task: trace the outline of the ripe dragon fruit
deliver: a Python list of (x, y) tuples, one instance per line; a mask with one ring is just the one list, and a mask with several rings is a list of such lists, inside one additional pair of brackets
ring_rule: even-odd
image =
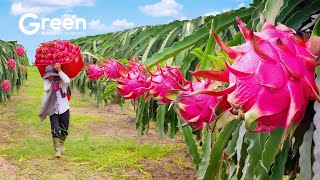
[(166, 104), (171, 103), (169, 102), (173, 101), (166, 97), (168, 88), (169, 89), (176, 89), (183, 90), (183, 87), (181, 87), (180, 83), (185, 82), (184, 78), (182, 74), (178, 68), (175, 68), (167, 66), (163, 69), (158, 66), (157, 67), (157, 72), (153, 73), (149, 71), (150, 75), (150, 76), (147, 81), (150, 85), (150, 89), (147, 93), (153, 96), (155, 100), (157, 100), (161, 103)]
[(102, 75), (103, 74), (102, 70), (99, 66), (95, 64), (90, 64), (92, 65), (87, 65), (86, 70), (87, 75), (90, 80), (95, 80), (99, 79)]
[(2, 91), (5, 92), (9, 92), (11, 88), (11, 84), (9, 80), (4, 80), (2, 83)]
[(209, 124), (214, 118), (215, 117), (214, 110), (216, 106), (219, 101), (220, 97), (203, 94), (190, 95), (193, 91), (198, 91), (210, 88), (211, 81), (206, 81), (202, 80), (198, 82), (193, 82), (183, 87), (189, 91), (180, 91), (180, 94), (178, 96), (178, 107), (177, 114), (183, 118), (187, 123), (192, 125), (196, 127), (197, 129), (202, 130), (205, 124)]
[(123, 75), (117, 81), (118, 83), (117, 87), (120, 94), (126, 99), (130, 99), (137, 100), (141, 95), (145, 93), (149, 86), (147, 82), (146, 83), (147, 77), (147, 76), (142, 73), (142, 65), (136, 62), (131, 63), (127, 69), (127, 73), (120, 73)]
[(308, 101), (316, 99), (319, 101), (318, 89), (315, 82), (315, 77), (316, 55), (309, 52), (307, 47), (308, 41), (302, 34), (291, 29), (281, 24), (274, 26), (267, 22), (263, 26), (261, 32), (253, 32), (253, 30), (249, 30), (241, 20), (237, 19), (240, 30), (246, 40), (246, 44), (230, 48), (215, 34), (214, 29), (212, 32), (216, 41), (219, 45), (235, 62), (230, 66), (226, 63), (227, 67), (227, 71), (223, 72), (201, 71), (195, 72), (194, 75), (229, 82), (228, 88), (220, 92), (216, 92), (208, 90), (196, 92), (207, 94), (216, 95), (220, 95), (224, 93), (229, 93), (227, 99), (234, 111), (244, 118), (246, 124), (246, 128), (249, 129), (252, 122), (256, 122), (258, 126), (254, 130), (254, 132), (269, 132), (281, 126), (285, 128), (284, 138), (290, 125), (293, 123), (293, 129), (297, 126), (304, 116)]
[(103, 64), (102, 63), (103, 69), (103, 73), (106, 78), (111, 79), (116, 79), (121, 77), (121, 73), (119, 72), (125, 72), (126, 70), (123, 64), (113, 59), (110, 59), (107, 63)]
[(21, 46), (20, 46), (16, 48), (16, 52), (19, 57), (20, 57), (24, 56), (25, 52), (24, 48)]
[(52, 41), (41, 43), (41, 46), (36, 49), (36, 52), (35, 56), (36, 60), (35, 63), (37, 64), (52, 65), (59, 62), (59, 63), (64, 64), (69, 63), (71, 59), (75, 58), (78, 54), (80, 47), (74, 45), (67, 40), (61, 41), (63, 40), (58, 40), (56, 41)]
[(12, 70), (16, 67), (16, 63), (15, 60), (11, 59), (9, 59), (7, 63), (9, 69)]

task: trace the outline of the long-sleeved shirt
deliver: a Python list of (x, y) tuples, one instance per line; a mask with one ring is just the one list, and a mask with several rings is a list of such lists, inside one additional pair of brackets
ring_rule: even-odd
[[(56, 90), (57, 102), (56, 100), (55, 113), (53, 114), (62, 114), (68, 110), (70, 109), (67, 96), (63, 96), (65, 97), (63, 99), (60, 90), (58, 90), (57, 92)], [(70, 83), (70, 78), (62, 71), (58, 73), (61, 79), (59, 83), (60, 88), (62, 89), (63, 93), (66, 93), (67, 91), (67, 89)], [(45, 94), (44, 98), (47, 96), (52, 84), (48, 79), (44, 80), (44, 88)]]

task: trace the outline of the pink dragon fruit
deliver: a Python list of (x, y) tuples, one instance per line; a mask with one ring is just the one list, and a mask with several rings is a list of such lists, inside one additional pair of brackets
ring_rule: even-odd
[[(253, 132), (267, 132), (272, 131), (280, 126), (284, 127), (286, 131), (293, 122), (293, 127), (297, 126), (304, 116), (308, 101), (316, 99), (319, 101), (318, 89), (315, 82), (315, 64), (316, 55), (309, 52), (307, 46), (308, 40), (299, 33), (281, 24), (275, 27), (267, 22), (263, 25), (261, 32), (254, 33), (253, 30), (249, 30), (239, 18), (237, 20), (239, 27), (247, 43), (242, 45), (230, 48), (212, 31), (215, 39), (219, 45), (235, 62), (230, 66), (226, 63), (227, 67), (227, 72), (216, 72), (200, 71), (193, 74), (195, 75), (228, 81), (230, 86), (223, 91), (230, 93), (227, 100), (233, 108), (233, 112), (240, 113), (246, 122), (246, 128), (249, 129), (252, 122), (256, 122), (258, 126)], [(222, 93), (206, 90), (198, 93), (202, 93), (215, 95)], [(211, 75), (205, 74), (210, 72)], [(225, 78), (228, 73), (229, 77)]]
[(198, 91), (210, 88), (211, 81), (207, 81), (201, 80), (203, 81), (189, 83), (189, 84), (183, 87), (189, 91), (180, 91), (180, 94), (178, 96), (178, 107), (177, 114), (183, 118), (187, 123), (192, 125), (196, 127), (196, 128), (200, 130), (203, 129), (203, 128), (205, 124), (209, 124), (214, 118), (215, 117), (214, 110), (216, 106), (219, 101), (220, 97), (203, 94), (190, 95), (193, 91)]
[(90, 64), (92, 65), (87, 65), (86, 70), (87, 75), (90, 80), (95, 80), (99, 79), (102, 75), (103, 74), (102, 70), (99, 66), (95, 64)]
[(137, 100), (141, 95), (145, 93), (146, 89), (148, 88), (148, 84), (146, 82), (147, 77), (144, 74), (140, 73), (133, 72), (129, 72), (126, 76), (119, 79), (118, 81), (118, 85), (117, 85), (119, 93), (126, 99), (132, 99)]
[(134, 72), (141, 72), (145, 69), (142, 64), (135, 60), (131, 61), (133, 60), (129, 61), (127, 68), (127, 72), (133, 71)]
[(173, 101), (168, 98), (166, 97), (167, 95), (167, 90), (170, 89), (176, 89), (183, 90), (183, 87), (181, 87), (180, 83), (185, 82), (184, 78), (182, 74), (178, 68), (175, 68), (167, 66), (163, 69), (158, 66), (157, 67), (157, 72), (153, 74), (152, 72), (149, 72), (151, 76), (148, 78), (147, 82), (150, 83), (150, 89), (147, 93), (153, 96), (156, 101), (157, 99), (160, 103), (167, 104)]
[(116, 79), (121, 77), (121, 72), (125, 72), (126, 70), (123, 64), (113, 59), (110, 59), (107, 63), (103, 64), (102, 63), (103, 68), (103, 72), (105, 77), (109, 79)]
[(11, 88), (11, 84), (9, 80), (4, 80), (2, 83), (2, 91), (5, 92), (9, 92)]
[(118, 84), (119, 85), (117, 85), (119, 93), (126, 99), (131, 99), (136, 100), (143, 94), (144, 94), (149, 86), (147, 82), (146, 83), (147, 77), (147, 76), (142, 73), (142, 70), (140, 64), (136, 63), (136, 65), (128, 68), (131, 69), (128, 73), (120, 73), (123, 75), (117, 80)]
[(7, 63), (9, 69), (12, 70), (16, 67), (16, 63), (15, 60), (11, 59), (9, 59)]
[(18, 46), (16, 49), (16, 52), (19, 57), (20, 57), (24, 56), (25, 52), (24, 48), (22, 46)]

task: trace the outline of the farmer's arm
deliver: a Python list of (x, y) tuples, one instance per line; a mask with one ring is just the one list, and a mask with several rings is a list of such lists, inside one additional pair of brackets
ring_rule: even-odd
[(63, 84), (66, 84), (64, 85), (69, 86), (70, 82), (70, 78), (61, 70), (61, 64), (57, 63), (54, 67), (58, 72), (59, 75), (63, 82)]
[(46, 92), (50, 90), (51, 86), (51, 82), (47, 80), (45, 80), (44, 83), (44, 91)]

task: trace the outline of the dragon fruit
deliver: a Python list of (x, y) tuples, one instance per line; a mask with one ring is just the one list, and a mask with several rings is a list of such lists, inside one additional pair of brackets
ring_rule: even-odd
[(36, 49), (35, 59), (36, 57), (35, 63), (37, 64), (52, 65), (58, 62), (62, 64), (64, 64), (69, 63), (71, 59), (75, 58), (78, 55), (79, 47), (74, 45), (67, 40), (61, 41), (63, 40), (58, 40), (56, 41), (52, 41), (41, 43), (41, 46)]
[(9, 59), (7, 63), (9, 69), (12, 70), (16, 67), (16, 63), (15, 60), (11, 59)]
[(123, 64), (113, 59), (110, 59), (107, 63), (103, 64), (102, 63), (103, 69), (103, 73), (106, 78), (111, 79), (116, 79), (121, 77), (121, 73), (119, 72), (125, 72), (126, 70)]
[(145, 69), (142, 64), (135, 60), (131, 61), (133, 60), (130, 60), (127, 67), (127, 72), (141, 72)]
[[(319, 101), (318, 89), (315, 82), (315, 66), (317, 65), (315, 61), (316, 55), (309, 52), (307, 47), (308, 41), (302, 34), (291, 29), (281, 24), (274, 26), (267, 22), (263, 26), (261, 32), (253, 32), (253, 30), (249, 30), (241, 20), (237, 19), (240, 30), (246, 40), (246, 44), (230, 48), (212, 31), (215, 39), (219, 45), (235, 62), (230, 66), (226, 62), (227, 68), (226, 72), (199, 71), (193, 74), (199, 76), (222, 80), (229, 82), (228, 88), (222, 91), (228, 94), (228, 101), (231, 105), (233, 112), (243, 117), (246, 123), (246, 128), (249, 129), (252, 122), (256, 122), (257, 126), (253, 132), (269, 132), (281, 126), (285, 128), (284, 138), (289, 126), (293, 125), (293, 129), (297, 126), (304, 116), (308, 101), (316, 99)], [(223, 93), (205, 90), (200, 93), (215, 95)], [(210, 72), (211, 75), (205, 74)]]
[(4, 80), (2, 83), (2, 91), (5, 92), (9, 92), (11, 88), (11, 84), (9, 80)]
[(179, 70), (180, 69), (167, 66), (163, 69), (158, 66), (157, 67), (157, 72), (153, 73), (149, 71), (150, 75), (150, 76), (147, 81), (150, 85), (150, 90), (147, 92), (154, 97), (154, 99), (159, 101), (160, 103), (165, 104), (172, 102), (173, 101), (166, 97), (167, 95), (167, 90), (170, 89), (176, 89), (183, 90), (183, 87), (181, 87), (180, 83), (185, 81), (183, 75)]
[(205, 124), (209, 124), (214, 118), (215, 117), (214, 110), (216, 106), (219, 101), (220, 97), (216, 96), (213, 96), (205, 94), (201, 94), (191, 95), (192, 92), (197, 91), (198, 91), (210, 88), (211, 80), (207, 81), (202, 80), (198, 82), (198, 81), (190, 83), (184, 87), (188, 91), (180, 91), (180, 94), (178, 96), (178, 107), (177, 114), (183, 118), (187, 123), (192, 125), (196, 127), (197, 129), (202, 130)]
[(100, 78), (102, 76), (103, 72), (101, 68), (98, 65), (94, 64), (90, 64), (92, 65), (87, 65), (86, 71), (87, 75), (90, 80), (96, 80)]
[(16, 52), (19, 57), (20, 57), (24, 56), (25, 52), (24, 48), (21, 46), (20, 46), (16, 48)]
[(147, 76), (142, 73), (142, 68), (143, 66), (136, 62), (130, 65), (127, 69), (127, 73), (121, 73), (122, 78), (121, 76), (118, 80), (117, 79), (118, 85), (117, 85), (119, 93), (126, 99), (130, 99), (137, 100), (141, 95), (145, 93), (149, 86), (149, 84), (145, 81), (147, 80)]

